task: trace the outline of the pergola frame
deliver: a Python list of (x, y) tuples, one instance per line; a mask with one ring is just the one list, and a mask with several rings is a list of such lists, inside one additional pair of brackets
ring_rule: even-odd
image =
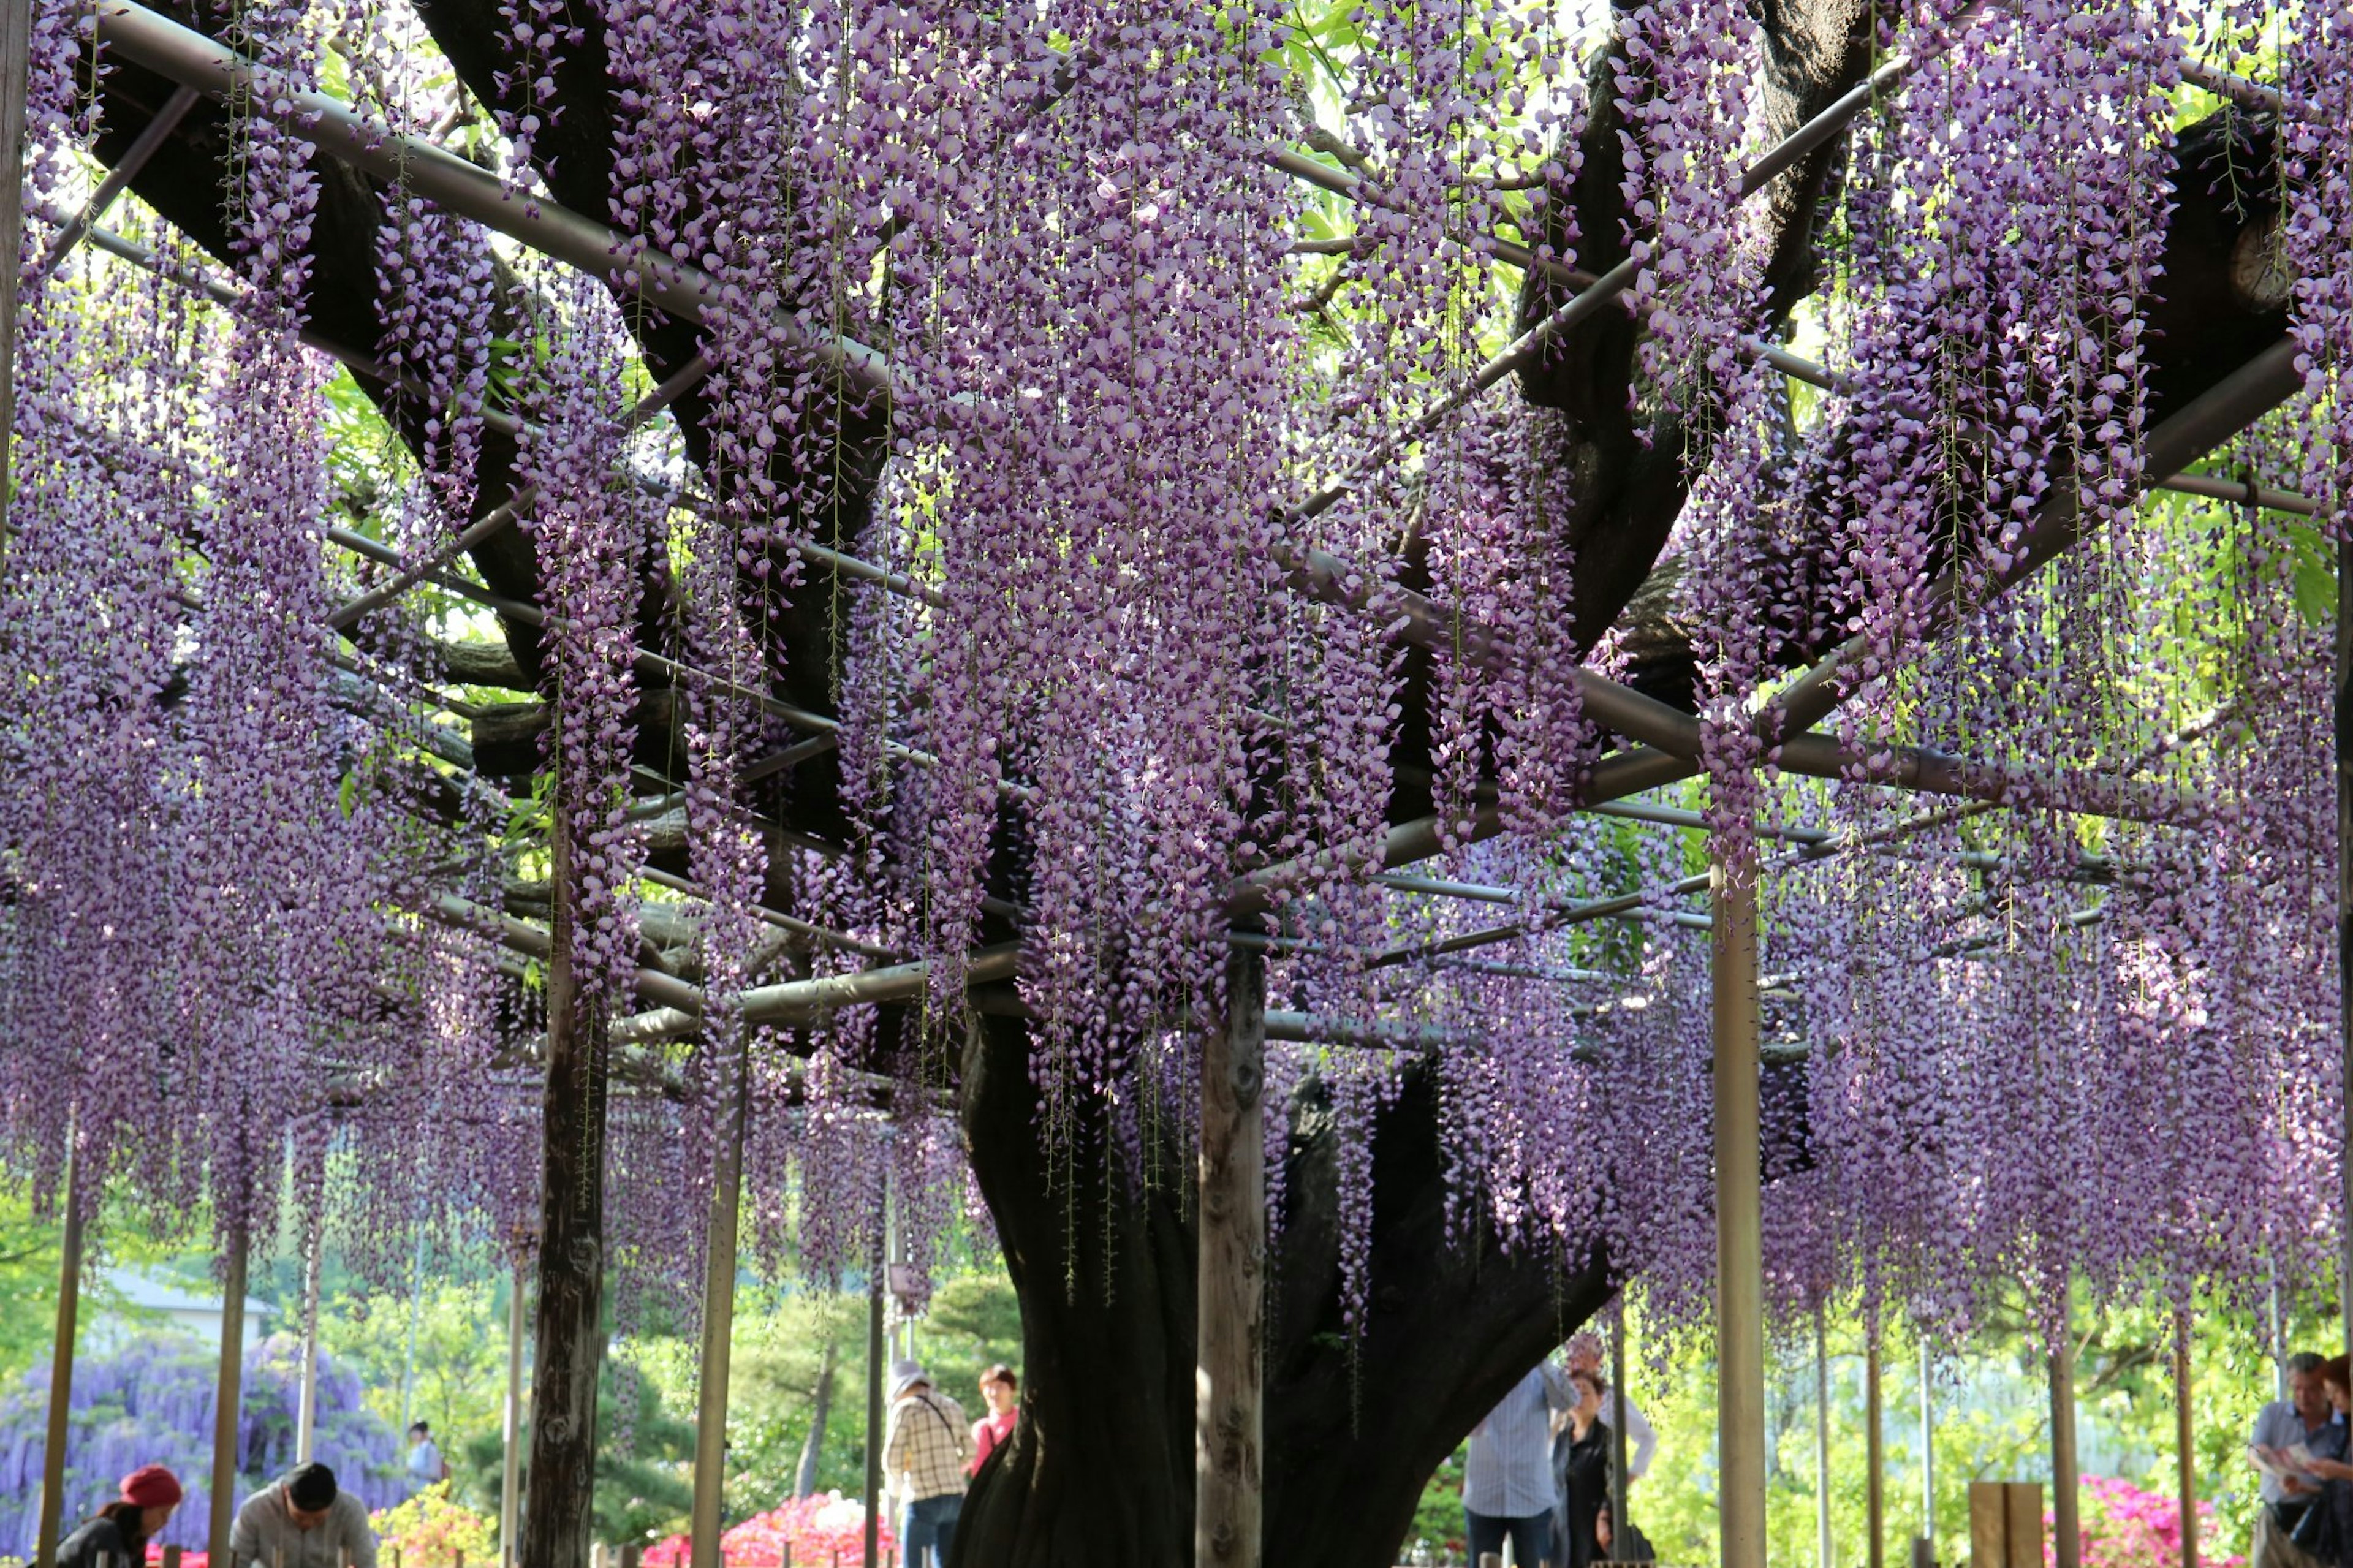
[[(1713, 870), (1720, 1350), (1724, 1357), (1725, 1563), (1746, 1568), (1763, 1555), (1761, 1263), (1757, 1254), (1757, 980), (1752, 866)], [(1201, 1152), (1205, 1207), (1214, 1171), (1220, 1202), (1240, 1204), (1243, 1231), (1217, 1244), (1227, 1267), (1216, 1267), (1207, 1224), (1201, 1279), (1203, 1387), (1201, 1561), (1256, 1564), (1255, 1440), (1233, 1451), (1212, 1434), (1256, 1430), (1257, 1292), (1235, 1288), (1255, 1279), (1264, 1232), (1249, 1233), (1250, 1178), (1264, 1166), (1257, 1116), (1206, 1109)], [(695, 321), (715, 282), (548, 200), (522, 200), (505, 183), (427, 142), (393, 133), (323, 94), (289, 94), (293, 130), (324, 153), (408, 187), (554, 258), (608, 279), (621, 272), (644, 300)], [(98, 30), (105, 46), (181, 83), (174, 98), (84, 209), (65, 223), (43, 263), (51, 267), (85, 236), (112, 249), (136, 249), (97, 227), (106, 207), (200, 94), (269, 103), (271, 94), (245, 92), (267, 74), (222, 46), (125, 0), (104, 0)], [(2179, 472), (2301, 388), (2284, 342), (2159, 425), (2145, 443), (2159, 488), (2310, 515), (2316, 504), (2303, 496)], [(1570, 300), (1351, 470), (1285, 513), (1296, 524), (1328, 510), (1374, 471), (1620, 296), (1638, 275), (1630, 259), (1597, 279), (1485, 236), (1497, 258), (1578, 289)], [(1581, 668), (1566, 672), (1593, 721), (1635, 742), (1599, 763), (1582, 809), (1596, 810), (1698, 773), (1700, 721)], [(1849, 778), (1866, 758), (1811, 728), (1841, 702), (1858, 642), (1840, 648), (1757, 707), (1759, 733), (1788, 773)], [(1906, 749), (1877, 784), (1999, 805), (2021, 784), (2112, 790), (2114, 815), (2194, 825), (2203, 805), (2122, 779), (1999, 777), (1948, 756)], [(527, 487), (423, 561), (410, 562), (355, 536), (335, 542), (388, 561), (396, 575), (337, 609), (329, 624), (343, 632), (416, 584), (430, 580), (512, 618), (543, 624), (543, 611), (491, 595), (448, 572), (458, 556), (509, 523), (533, 499)], [(752, 990), (736, 998), (748, 1023), (808, 1023), (845, 1005), (911, 1000), (931, 984), (931, 964), (920, 961)], [(1210, 1036), (1212, 1056), (1248, 1109), (1263, 1038), (1313, 1038), (1311, 1020), (1265, 1011), (1262, 963), (1237, 941), (1232, 1018)], [(1741, 195), (1752, 195), (1827, 141), (1915, 64), (1897, 56), (1746, 172)], [(1489, 662), (1510, 657), (1494, 634), (1418, 595), (1390, 593), (1379, 607), (1403, 601), (1404, 641)], [(779, 314), (779, 328), (862, 396), (891, 396), (890, 366), (877, 352)], [(816, 736), (756, 765), (775, 772), (829, 746), (833, 721), (649, 652), (639, 663), (667, 677), (734, 692)], [(693, 1027), (703, 995), (675, 977), (640, 969), (637, 989), (665, 1010), (624, 1022), (616, 1042)], [(1347, 608), (1369, 607), (1347, 563), (1306, 548), (1280, 560), (1293, 590)], [(2038, 517), (2019, 562), (1995, 591), (2021, 580), (2082, 536), (2072, 492), (2064, 487)], [(511, 916), (444, 898), (433, 915), (491, 931), (519, 951), (546, 952), (551, 933)], [(696, 1563), (715, 1561), (716, 1441), (697, 1447)], [(1381, 865), (1391, 869), (1440, 852), (1434, 818), (1392, 826)], [(1268, 889), (1298, 862), (1240, 878), (1227, 897), (1229, 917), (1245, 929), (1266, 911)], [(940, 595), (903, 576), (815, 545), (828, 565), (939, 605)], [(965, 956), (967, 984), (1011, 977), (1019, 946), (1006, 942)], [(723, 1300), (706, 1327), (705, 1375), (723, 1411), (726, 1314)], [(1270, 163), (1355, 200), (1358, 182), (1279, 149)], [(2347, 689), (2339, 681), (2340, 842), (2353, 830), (2346, 803), (2353, 765)], [(699, 359), (638, 403), (628, 422), (647, 420), (705, 374)], [(1452, 1038), (1411, 1026), (1368, 1025), (1358, 1039), (1418, 1048)], [(713, 1194), (712, 1282), (733, 1250), (733, 1206)], [(1784, 373), (1837, 390), (1837, 374), (1761, 343), (1755, 349)], [(2268, 90), (2186, 61), (2186, 78), (2242, 101)], [(722, 1183), (732, 1193), (742, 1140), (741, 1068)], [(0, 136), (21, 139), (23, 71), (17, 67), (13, 104), (0, 94)], [(1412, 963), (1506, 936), (1481, 934), (1377, 960)], [(1478, 893), (1383, 871), (1398, 890), (1477, 897)], [(1500, 832), (1501, 814), (1491, 801), (1475, 809), (1473, 840)], [(1948, 625), (1957, 606), (1958, 578), (1937, 584), (1939, 619)], [(0, 30), (0, 66), (22, 60), (22, 43)], [(11, 347), (13, 297), (0, 307), (0, 355)], [(393, 378), (343, 349), (313, 342), (365, 373)], [(2344, 577), (2340, 636), (2353, 609), (2353, 579)], [(2340, 954), (2353, 962), (2353, 922), (2340, 928)], [(61, 1321), (59, 1356), (69, 1359), (69, 1325)], [(1799, 858), (1846, 847), (1812, 842)], [(14, 401), (0, 384), (0, 416)]]

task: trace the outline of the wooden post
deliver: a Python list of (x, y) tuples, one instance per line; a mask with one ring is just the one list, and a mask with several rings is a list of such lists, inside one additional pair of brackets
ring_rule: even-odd
[(1266, 1225), (1261, 1101), (1265, 1029), (1265, 975), (1262, 953), (1235, 948), (1228, 959), (1226, 1019), (1205, 1036), (1200, 1080), (1198, 1224), (1196, 1568), (1256, 1568), (1261, 1559), (1262, 1420), (1261, 1350)]
[(1884, 1540), (1884, 1476), (1885, 1465), (1881, 1353), (1877, 1321), (1866, 1323), (1865, 1385), (1867, 1568), (1885, 1568)]
[(2177, 1443), (2181, 1568), (2199, 1568), (2200, 1544), (2197, 1504), (2195, 1437), (2189, 1342), (2190, 1321), (2186, 1310), (2176, 1313), (2174, 1364), (2176, 1385)]
[[(2337, 557), (2337, 610), (2335, 642), (2334, 744), (2337, 793), (2337, 837), (2338, 873), (2337, 940), (2341, 1084), (2353, 1086), (2353, 562), (2347, 557), (2353, 545), (2339, 544)], [(2340, 1258), (2341, 1345), (2353, 1353), (2353, 1091), (2341, 1094), (2340, 1160), (2342, 1252)]]
[(583, 791), (557, 768), (551, 826), (551, 930), (546, 981), (546, 1039), (543, 1119), (543, 1192), (535, 1321), (529, 1480), (516, 1557), (522, 1568), (580, 1568), (591, 1541), (598, 1381), (606, 1343), (601, 1311), (605, 1251), (603, 1196), (607, 1090), (609, 999), (595, 987), (584, 987), (573, 961), (576, 914), (570, 826)]
[(2050, 1359), (2050, 1390), (2053, 1479), (2052, 1510), (2055, 1568), (2081, 1568), (2081, 1539), (2078, 1510), (2073, 1373), (2074, 1352), (2072, 1329), (2071, 1293), (2063, 1288), (2062, 1324), (2058, 1343)]
[(1747, 865), (1715, 866), (1713, 873), (1713, 1035), (1714, 1142), (1717, 1242), (1717, 1322), (1722, 1568), (1763, 1568), (1766, 1560), (1765, 1380), (1762, 1314), (1760, 1054), (1754, 861)]
[(512, 1271), (507, 1378), (502, 1411), (502, 1443), (499, 1539), (501, 1563), (512, 1568), (519, 1557), (517, 1535), (522, 1506), (522, 1404), (525, 1339), (525, 1276), (520, 1264)]
[(1628, 1473), (1626, 1313), (1622, 1291), (1617, 1302), (1611, 1335), (1612, 1438), (1611, 1474), (1611, 1515), (1613, 1536), (1611, 1553), (1614, 1559), (1630, 1518), (1628, 1495), (1631, 1479)]
[[(65, 1461), (70, 1433), (69, 1413), (78, 1318), (79, 1289), (82, 1268), (83, 1233), (76, 1132), (69, 1116), (63, 1194), (59, 1294), (54, 1326), (55, 1333), (35, 1563), (46, 1568), (55, 1562), (64, 1513)], [(17, 0), (8, 0), (10, 10), (18, 8)]]
[(1833, 1568), (1834, 1554), (1830, 1484), (1830, 1440), (1828, 1405), (1830, 1394), (1824, 1307), (1818, 1301), (1814, 1314), (1814, 1333), (1816, 1365), (1816, 1406), (1815, 1440), (1817, 1476), (1818, 1568)]
[(229, 1538), (237, 1503), (238, 1426), (239, 1423), (248, 1241), (241, 1232), (233, 1232), (229, 1242), (217, 1383), (207, 1551), (213, 1560), (227, 1564)]
[(878, 1562), (880, 1524), (882, 1507), (884, 1420), (884, 1308), (886, 1283), (881, 1219), (888, 1210), (888, 1187), (886, 1164), (870, 1264), (865, 1490), (861, 1568), (873, 1568)]
[(738, 1021), (733, 1091), (724, 1102), (713, 1173), (713, 1185), (706, 1231), (706, 1268), (700, 1391), (691, 1522), (691, 1568), (722, 1568), (721, 1542), (733, 1300), (737, 1267), (741, 1168), (750, 1092), (749, 1042), (753, 1029)]
[[(185, 1549), (178, 1545), (165, 1545), (162, 1551), (161, 1568), (181, 1568)], [(396, 1557), (394, 1568), (398, 1568)]]
[(323, 1249), (323, 1236), (312, 1236), (308, 1238), (300, 1348), (301, 1362), (298, 1382), (296, 1458), (298, 1463), (310, 1463), (315, 1457), (315, 1433), (317, 1415), (317, 1321), (320, 1300), (321, 1255)]

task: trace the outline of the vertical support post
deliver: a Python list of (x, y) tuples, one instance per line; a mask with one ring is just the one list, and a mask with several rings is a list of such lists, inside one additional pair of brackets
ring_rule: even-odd
[(412, 1267), (412, 1302), (404, 1362), (401, 1390), (402, 1401), (401, 1429), (404, 1440), (413, 1421), (413, 1399), (417, 1334), (422, 1310), (423, 1268), (425, 1247), (425, 1234), (421, 1215), (417, 1226), (417, 1237)]
[(1879, 1323), (1875, 1321), (1866, 1321), (1865, 1392), (1867, 1568), (1884, 1568), (1884, 1524), (1885, 1521), (1883, 1409)]
[(29, 87), (31, 0), (9, 0), (0, 6), (0, 258), (5, 258), (5, 285), (0, 285), (0, 559), (7, 555), (12, 528), (13, 430), (16, 408), (14, 366), (17, 323), (17, 289), (24, 232), (22, 176)]
[(885, 1437), (883, 1402), (886, 1289), (882, 1222), (888, 1211), (888, 1163), (878, 1197), (877, 1224), (870, 1267), (864, 1517), (862, 1568), (877, 1568), (883, 1477), (882, 1447)]
[(2353, 545), (2339, 544), (2337, 559), (2337, 612), (2335, 646), (2336, 679), (2334, 710), (2338, 907), (2337, 941), (2342, 1103), (2341, 1149), (2340, 1261), (2341, 1346), (2353, 1352), (2353, 562), (2347, 557)]
[(1760, 1056), (1755, 868), (1752, 864), (1713, 868), (1713, 1039), (1714, 1145), (1717, 1230), (1717, 1312), (1722, 1568), (1762, 1568), (1766, 1560), (1765, 1380), (1762, 1316)]
[(1226, 1018), (1205, 1037), (1200, 1079), (1200, 1131), (1198, 1174), (1198, 1264), (1197, 1306), (1197, 1479), (1195, 1563), (1198, 1568), (1256, 1568), (1261, 1560), (1262, 1421), (1261, 1345), (1266, 1226), (1263, 1131), (1261, 1114), (1265, 1032), (1265, 969), (1261, 952), (1230, 948), (1226, 971)]
[(691, 1526), (691, 1568), (721, 1568), (721, 1539), (733, 1300), (738, 1261), (738, 1226), (741, 1169), (748, 1111), (750, 1027), (738, 1021), (733, 1093), (726, 1101), (716, 1152), (711, 1205), (706, 1230), (706, 1264), (700, 1387)]
[[(1611, 1418), (1611, 1513), (1613, 1542), (1623, 1542), (1630, 1518), (1628, 1497), (1630, 1480), (1628, 1471), (1629, 1456), (1626, 1327), (1625, 1300), (1621, 1291), (1618, 1300), (1610, 1338), (1612, 1405)], [(1613, 1543), (1612, 1557), (1619, 1548)]]
[(526, 1279), (520, 1263), (512, 1269), (508, 1331), (509, 1337), (507, 1379), (502, 1412), (501, 1483), (499, 1540), (501, 1563), (512, 1568), (519, 1557), (517, 1540), (522, 1501), (522, 1415), (526, 1317), (525, 1313)]
[(2061, 1333), (2051, 1360), (2050, 1389), (2053, 1486), (2052, 1510), (2055, 1568), (2081, 1568), (2081, 1539), (2078, 1508), (2078, 1486), (2074, 1411), (2074, 1348), (2072, 1325), (2071, 1293), (2063, 1288)]
[(2287, 1401), (2289, 1394), (2287, 1381), (2286, 1352), (2282, 1319), (2276, 1259), (2271, 1263), (2268, 1293), (2268, 1315), (2269, 1342), (2275, 1377), (2275, 1398), (2282, 1402)]
[(79, 1179), (78, 1140), (69, 1118), (63, 1193), (58, 1302), (55, 1321), (55, 1334), (35, 1563), (44, 1568), (54, 1563), (63, 1520), (66, 1452), (70, 1433), (69, 1410), (78, 1319), (79, 1289), (82, 1268), (83, 1220)]
[(1824, 1307), (1818, 1301), (1814, 1314), (1814, 1342), (1816, 1367), (1816, 1412), (1815, 1430), (1818, 1550), (1818, 1568), (1833, 1568), (1834, 1554), (1830, 1484), (1829, 1374)]
[(297, 1463), (310, 1463), (315, 1457), (318, 1354), (317, 1326), (320, 1299), (322, 1236), (313, 1235), (307, 1238), (300, 1352), (301, 1360), (298, 1384), (296, 1454)]
[(1922, 1539), (1933, 1544), (1936, 1538), (1936, 1500), (1932, 1372), (1931, 1352), (1926, 1333), (1922, 1330), (1919, 1349), (1920, 1376), (1920, 1425), (1923, 1498)]
[(546, 1033), (543, 1121), (543, 1173), (528, 1489), (517, 1541), (522, 1568), (579, 1568), (592, 1541), (597, 1390), (607, 1342), (601, 1310), (605, 1266), (603, 1189), (608, 1079), (608, 997), (581, 975), (574, 961), (577, 911), (572, 825), (581, 806), (581, 786), (558, 766), (551, 816), (551, 932), (545, 993)]
[(241, 1395), (241, 1378), (248, 1242), (242, 1231), (232, 1232), (224, 1297), (221, 1346), (217, 1379), (207, 1552), (226, 1564), (236, 1505), (237, 1447)]
[(2186, 1310), (2177, 1313), (2175, 1326), (2174, 1367), (2176, 1387), (2177, 1446), (2181, 1568), (2199, 1568), (2200, 1546), (2197, 1506), (2195, 1431), (2192, 1401), (2189, 1317)]

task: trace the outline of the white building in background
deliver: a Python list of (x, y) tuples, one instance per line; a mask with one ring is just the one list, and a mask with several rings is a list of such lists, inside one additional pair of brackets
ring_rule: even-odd
[[(84, 1291), (80, 1339), (86, 1352), (114, 1348), (140, 1335), (162, 1329), (184, 1332), (212, 1347), (219, 1344), (225, 1313), (224, 1298), (149, 1269), (118, 1265), (101, 1270), (99, 1289)], [(248, 1349), (268, 1334), (274, 1309), (248, 1295), (244, 1303), (242, 1342)]]

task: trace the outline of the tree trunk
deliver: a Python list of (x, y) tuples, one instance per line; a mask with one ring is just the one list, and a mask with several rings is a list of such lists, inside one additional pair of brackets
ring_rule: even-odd
[[(1187, 1568), (1193, 1558), (1196, 1257), (1188, 1152), (1172, 1127), (1150, 1152), (1155, 1181), (1137, 1186), (1126, 1155), (1105, 1155), (1102, 1124), (1082, 1117), (1071, 1155), (1050, 1164), (1034, 1121), (1024, 1026), (1018, 1019), (981, 1018), (965, 1049), (964, 1114), (972, 1159), (1023, 1309), (1026, 1383), (1021, 1421), (969, 1493), (954, 1542), (957, 1568)], [(1352, 1356), (1341, 1322), (1336, 1129), (1315, 1084), (1301, 1090), (1287, 1151), (1286, 1211), (1268, 1257), (1264, 1415), (1263, 1561), (1344, 1568), (1388, 1568), (1429, 1477), (1518, 1377), (1605, 1302), (1610, 1289), (1600, 1263), (1565, 1274), (1553, 1258), (1505, 1254), (1484, 1234), (1455, 1246), (1446, 1237), (1435, 1085), (1416, 1067), (1376, 1124), (1370, 1320)]]
[(836, 1380), (838, 1348), (829, 1333), (824, 1342), (819, 1373), (813, 1398), (811, 1424), (797, 1467), (794, 1497), (807, 1497), (816, 1491), (826, 1430), (829, 1420)]
[(606, 1343), (600, 1310), (604, 1257), (602, 1189), (606, 1115), (608, 1016), (604, 998), (582, 984), (572, 962), (575, 918), (569, 820), (575, 803), (558, 767), (551, 830), (553, 910), (546, 994), (547, 1037), (543, 1123), (543, 1174), (529, 1482), (516, 1560), (521, 1568), (579, 1568), (589, 1559), (598, 1381)]

